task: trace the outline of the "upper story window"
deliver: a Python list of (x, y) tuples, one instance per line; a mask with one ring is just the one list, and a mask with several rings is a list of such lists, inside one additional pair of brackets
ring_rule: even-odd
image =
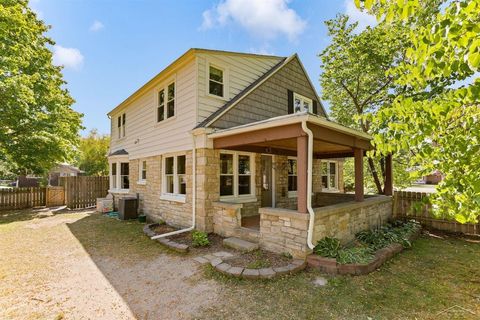
[(208, 86), (209, 94), (223, 98), (225, 95), (225, 87), (224, 89), (225, 83), (224, 70), (214, 66), (210, 65), (209, 68), (209, 82)]
[(228, 197), (249, 196), (254, 195), (254, 171), (253, 169), (254, 165), (252, 156), (249, 154), (237, 153), (220, 153), (220, 197)]
[(126, 115), (124, 112), (122, 115), (118, 116), (117, 121), (118, 139), (125, 137), (126, 116)]
[(161, 89), (158, 93), (157, 119), (157, 122), (160, 122), (166, 119), (173, 117), (175, 114), (175, 82), (171, 82), (166, 88)]
[(327, 190), (338, 190), (338, 163), (334, 161), (322, 161), (322, 189)]
[(294, 93), (293, 97), (293, 101), (294, 113), (304, 112), (308, 112), (313, 113), (313, 103), (312, 99), (310, 99), (299, 94), (295, 93)]

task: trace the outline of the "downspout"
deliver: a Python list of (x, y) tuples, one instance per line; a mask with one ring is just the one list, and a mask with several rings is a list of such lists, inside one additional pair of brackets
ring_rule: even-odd
[(191, 231), (195, 228), (196, 205), (196, 143), (194, 134), (192, 132), (192, 139), (193, 143), (192, 152), (192, 226), (187, 228), (155, 236), (151, 237), (152, 241), (153, 240), (170, 236)]
[(312, 249), (316, 246), (312, 243), (315, 214), (312, 207), (311, 194), (312, 196), (312, 182), (313, 160), (313, 135), (312, 131), (308, 128), (305, 119), (302, 123), (302, 127), (303, 131), (307, 134), (308, 138), (307, 165), (307, 209), (310, 216), (308, 229), (307, 236), (307, 244), (310, 249)]

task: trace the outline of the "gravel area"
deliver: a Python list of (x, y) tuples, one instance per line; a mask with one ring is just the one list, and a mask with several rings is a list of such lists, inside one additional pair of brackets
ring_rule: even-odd
[(214, 280), (203, 279), (200, 267), (190, 258), (165, 252), (161, 245), (145, 237), (142, 231), (143, 225), (134, 221), (124, 222), (87, 211), (69, 211), (55, 214), (44, 209), (0, 213), (0, 319), (191, 319), (203, 309), (216, 304), (220, 287)]

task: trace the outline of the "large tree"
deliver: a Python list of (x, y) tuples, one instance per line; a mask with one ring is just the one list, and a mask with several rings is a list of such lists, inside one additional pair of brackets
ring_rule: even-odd
[(60, 67), (52, 65), (52, 53), (50, 49), (54, 42), (45, 35), (49, 28), (36, 15), (28, 6), (28, 0), (0, 0), (0, 158), (18, 173), (44, 173), (56, 163), (70, 160), (75, 151), (78, 142), (82, 116), (70, 108), (74, 101), (66, 89)]
[[(391, 105), (383, 109), (374, 120), (379, 125), (386, 129), (375, 136), (376, 147), (384, 153), (410, 149), (413, 155), (409, 162), (425, 174), (434, 169), (440, 170), (445, 176), (431, 200), (437, 215), (451, 217), (460, 222), (477, 222), (480, 215), (480, 105), (480, 10), (480, 0), (457, 0), (448, 2), (447, 6), (439, 8), (440, 14), (432, 15), (430, 22), (425, 25), (413, 26), (409, 34), (409, 47), (406, 51), (405, 61), (386, 72), (394, 77), (397, 84), (406, 88), (405, 92), (398, 96)], [(422, 10), (418, 0), (402, 0), (393, 2), (382, 0), (369, 0), (361, 3), (356, 1), (358, 6), (374, 12), (387, 24), (405, 24)]]
[(107, 135), (100, 135), (96, 129), (92, 129), (86, 137), (81, 138), (75, 163), (80, 169), (85, 171), (87, 175), (94, 176), (103, 176), (108, 175), (108, 165), (107, 154), (109, 149), (110, 137)]

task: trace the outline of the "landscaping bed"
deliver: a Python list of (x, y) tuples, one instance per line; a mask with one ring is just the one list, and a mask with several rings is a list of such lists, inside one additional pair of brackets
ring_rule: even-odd
[(314, 254), (307, 257), (307, 262), (309, 266), (320, 270), (328, 274), (359, 275), (367, 274), (374, 271), (386, 261), (404, 249), (410, 247), (412, 242), (419, 234), (421, 229), (420, 225), (415, 222), (395, 221), (391, 223), (374, 230), (363, 231), (357, 234), (354, 242), (346, 246), (341, 246), (338, 239), (327, 237), (319, 241), (314, 249)]
[(280, 267), (288, 265), (293, 259), (289, 256), (277, 254), (260, 249), (249, 252), (244, 253), (228, 260), (229, 264), (235, 267), (241, 267), (253, 269), (257, 269), (273, 267)]

